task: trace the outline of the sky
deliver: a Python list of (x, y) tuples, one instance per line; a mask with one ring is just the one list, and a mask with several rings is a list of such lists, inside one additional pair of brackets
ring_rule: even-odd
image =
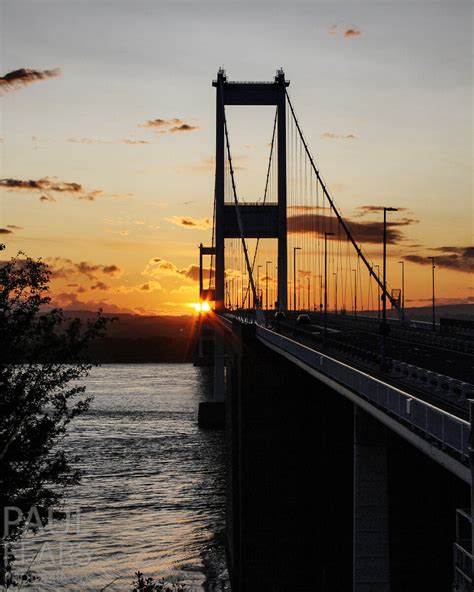
[[(291, 2), (96, 0), (3, 0), (1, 6), (0, 99), (1, 103), (0, 239), (7, 245), (6, 258), (21, 250), (48, 263), (53, 273), (52, 301), (68, 309), (103, 307), (105, 311), (144, 314), (184, 314), (197, 299), (198, 243), (210, 244), (213, 208), (215, 96), (212, 80), (223, 65), (230, 80), (271, 80), (281, 66), (290, 82), (289, 92), (309, 145), (332, 194), (348, 219), (359, 214), (361, 207), (391, 205), (406, 209), (415, 222), (403, 228), (404, 240), (389, 247), (389, 274), (396, 285), (397, 260), (406, 260), (407, 304), (422, 305), (431, 297), (431, 270), (426, 256), (437, 257), (437, 297), (440, 302), (472, 302), (474, 297), (471, 286), (472, 250), (472, 3), (458, 0)], [(250, 199), (262, 193), (273, 115), (268, 108), (231, 107), (228, 114), (239, 192)]]

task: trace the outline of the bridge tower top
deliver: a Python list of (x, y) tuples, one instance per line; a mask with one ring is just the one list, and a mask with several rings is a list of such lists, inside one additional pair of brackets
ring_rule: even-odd
[[(212, 83), (216, 90), (216, 146), (215, 205), (215, 244), (216, 248), (215, 297), (216, 310), (224, 308), (224, 243), (226, 238), (236, 237), (234, 228), (238, 228), (243, 239), (262, 236), (278, 239), (278, 308), (287, 309), (287, 254), (286, 147), (286, 89), (290, 83), (286, 78), (282, 68), (277, 70), (273, 80), (269, 81), (229, 81), (225, 70), (221, 67)], [(277, 110), (277, 190), (278, 204), (271, 213), (268, 209), (257, 208), (251, 211), (250, 206), (235, 204), (236, 208), (227, 206), (224, 201), (225, 183), (226, 144), (227, 128), (225, 110), (226, 105), (250, 105), (255, 106), (264, 105), (275, 106)], [(245, 226), (241, 223), (245, 218)]]

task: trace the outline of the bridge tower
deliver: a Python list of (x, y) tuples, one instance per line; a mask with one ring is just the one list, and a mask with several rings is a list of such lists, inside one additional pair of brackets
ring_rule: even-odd
[[(283, 310), (287, 309), (287, 222), (286, 199), (286, 88), (289, 84), (282, 69), (278, 70), (272, 82), (232, 82), (227, 80), (225, 71), (221, 68), (212, 84), (216, 89), (216, 134), (215, 219), (215, 308), (217, 312), (225, 307), (225, 266), (224, 247), (226, 238), (278, 238), (278, 309)], [(278, 203), (261, 205), (239, 204), (239, 210), (244, 237), (242, 237), (235, 204), (225, 204), (224, 194), (226, 150), (225, 139), (225, 105), (246, 105), (251, 106), (272, 105), (277, 107), (277, 148), (278, 182)]]

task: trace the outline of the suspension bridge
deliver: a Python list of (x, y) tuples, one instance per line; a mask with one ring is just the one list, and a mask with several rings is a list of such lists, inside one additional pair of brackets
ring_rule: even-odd
[[(399, 590), (472, 590), (473, 559), (472, 498), (473, 450), (472, 422), (474, 335), (470, 326), (443, 331), (438, 323), (415, 323), (406, 316), (403, 287), (391, 287), (387, 275), (387, 256), (397, 234), (396, 206), (377, 207), (381, 220), (364, 226), (346, 217), (330, 192), (306, 140), (288, 91), (290, 84), (281, 68), (269, 82), (234, 82), (220, 69), (213, 85), (216, 90), (216, 158), (212, 244), (200, 247), (200, 299), (214, 303), (212, 312), (200, 315), (196, 364), (210, 360), (214, 366), (214, 401), (202, 404), (200, 420), (203, 425), (224, 416), (228, 451), (227, 550), (233, 590), (351, 590), (355, 592)], [(270, 106), (276, 110), (268, 137), (268, 157), (260, 195), (240, 196), (226, 106)]]

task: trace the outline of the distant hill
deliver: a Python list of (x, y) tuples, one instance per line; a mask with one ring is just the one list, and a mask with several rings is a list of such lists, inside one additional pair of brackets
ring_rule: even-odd
[[(453, 318), (470, 320), (474, 320), (474, 304), (451, 304), (449, 305), (435, 305), (435, 311), (436, 321), (439, 322), (440, 317), (449, 318)], [(432, 321), (432, 306), (424, 306), (422, 307), (410, 307), (405, 309), (407, 317), (413, 320), (426, 321)], [(391, 311), (391, 316), (393, 316), (393, 311)]]
[[(164, 363), (191, 362), (194, 345), (194, 336), (197, 317), (191, 315), (181, 316), (141, 316), (129, 314), (103, 314), (109, 318), (114, 316), (119, 319), (111, 324), (106, 337), (97, 340), (91, 345), (89, 352), (99, 363)], [(467, 319), (474, 320), (474, 305), (470, 304), (436, 305), (436, 321), (441, 317)], [(406, 314), (409, 319), (430, 322), (432, 311), (430, 306), (406, 308)], [(93, 318), (95, 313), (87, 311), (68, 311), (68, 315), (84, 319)], [(391, 309), (387, 315), (392, 318), (396, 315)], [(367, 312), (358, 314), (378, 314)]]
[[(196, 317), (192, 316), (141, 316), (129, 314), (118, 314), (114, 315), (103, 313), (107, 317), (117, 317), (117, 320), (110, 325), (106, 337), (94, 341), (89, 348), (90, 355), (100, 363), (166, 363), (191, 362), (194, 343), (194, 333)], [(80, 318), (84, 320), (95, 317), (95, 313), (87, 311), (67, 311), (68, 316)]]

